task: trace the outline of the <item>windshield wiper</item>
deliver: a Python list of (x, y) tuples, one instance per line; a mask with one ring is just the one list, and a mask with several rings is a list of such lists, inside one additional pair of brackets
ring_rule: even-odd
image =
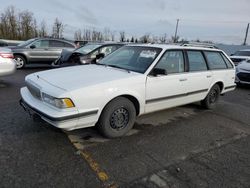
[(116, 65), (107, 65), (107, 66), (120, 69), (127, 71), (129, 74), (130, 72), (130, 70), (122, 67), (120, 67)]

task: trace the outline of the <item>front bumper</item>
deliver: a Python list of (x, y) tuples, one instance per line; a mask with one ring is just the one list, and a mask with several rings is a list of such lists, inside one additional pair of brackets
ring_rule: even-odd
[(238, 72), (236, 75), (235, 82), (238, 83), (246, 84), (250, 84), (250, 72)]
[(70, 109), (64, 110), (54, 108), (46, 104), (42, 101), (34, 97), (29, 91), (26, 87), (22, 88), (21, 89), (21, 95), (22, 97), (20, 101), (20, 105), (24, 108), (25, 111), (31, 115), (35, 114), (39, 116), (44, 120), (50, 124), (58, 128), (60, 128), (66, 130), (73, 130), (73, 129), (85, 127), (90, 126), (90, 120), (89, 118), (97, 114), (97, 110), (88, 111), (83, 113), (79, 113), (78, 110), (74, 109)]

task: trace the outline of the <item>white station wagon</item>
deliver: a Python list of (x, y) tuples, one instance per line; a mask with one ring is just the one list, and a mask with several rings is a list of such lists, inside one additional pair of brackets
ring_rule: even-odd
[(213, 108), (221, 94), (234, 90), (235, 86), (235, 67), (227, 55), (222, 50), (199, 47), (189, 47), (174, 45), (161, 45), (152, 44), (148, 45), (129, 45), (121, 48), (103, 59), (98, 63), (57, 69), (39, 72), (28, 75), (25, 79), (26, 83), (26, 87), (21, 88), (21, 98), (20, 103), (29, 113), (38, 115), (47, 122), (59, 128), (66, 130), (71, 130), (93, 126), (97, 126), (104, 136), (111, 137), (118, 137), (127, 133), (133, 126), (136, 116), (161, 110), (168, 108), (195, 102), (200, 101), (205, 108)]

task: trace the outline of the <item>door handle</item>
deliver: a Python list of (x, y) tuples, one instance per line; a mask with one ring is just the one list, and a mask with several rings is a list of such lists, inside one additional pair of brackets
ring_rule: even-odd
[(183, 78), (178, 80), (182, 82), (183, 81), (187, 81), (187, 78)]
[(210, 78), (212, 77), (212, 75), (208, 75), (205, 77)]

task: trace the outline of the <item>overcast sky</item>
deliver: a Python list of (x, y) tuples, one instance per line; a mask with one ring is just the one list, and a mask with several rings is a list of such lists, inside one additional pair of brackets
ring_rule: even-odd
[[(14, 5), (19, 10), (28, 10), (32, 11), (39, 23), (44, 19), (47, 23), (49, 28), (57, 16), (65, 25), (65, 32), (64, 37), (73, 38), (75, 29), (94, 28), (98, 30), (102, 30), (106, 27), (117, 32), (124, 31), (129, 36), (133, 36), (138, 37), (144, 34), (160, 35), (166, 32), (169, 38), (174, 35), (176, 19), (180, 18), (178, 34), (181, 38), (188, 39), (192, 39), (211, 40), (215, 42), (241, 44), (243, 41), (247, 24), (250, 20), (250, 0), (73, 0), (69, 1), (63, 0), (43, 0), (39, 1), (33, 0), (0, 0), (0, 12), (10, 5)], [(250, 35), (247, 42), (250, 43)]]

